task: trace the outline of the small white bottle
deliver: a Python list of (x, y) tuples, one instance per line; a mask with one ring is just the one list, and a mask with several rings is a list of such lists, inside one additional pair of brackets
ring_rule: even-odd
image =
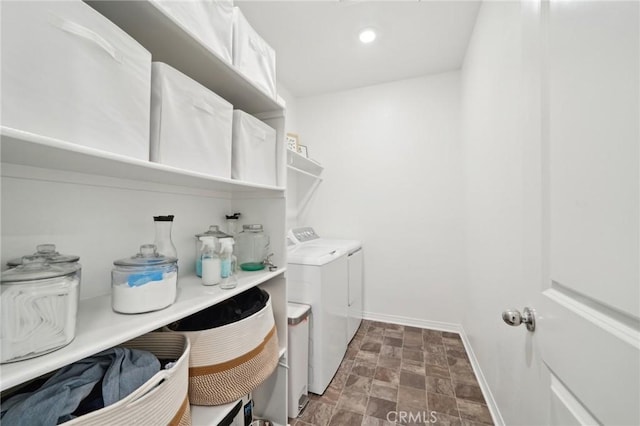
[(215, 241), (214, 237), (207, 236), (205, 237), (199, 237), (203, 244), (201, 264), (202, 262), (202, 284), (208, 286), (219, 284), (221, 280), (221, 260), (215, 252)]

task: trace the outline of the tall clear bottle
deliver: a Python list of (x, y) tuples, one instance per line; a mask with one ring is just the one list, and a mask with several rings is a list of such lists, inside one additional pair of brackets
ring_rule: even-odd
[(237, 212), (230, 215), (225, 215), (227, 228), (227, 232), (231, 237), (235, 238), (237, 235), (237, 230), (238, 220), (241, 215), (241, 213)]
[(171, 239), (171, 234), (174, 215), (168, 215), (166, 216), (154, 216), (155, 232), (155, 239), (154, 243), (156, 246), (157, 252), (167, 257), (178, 257), (176, 248)]

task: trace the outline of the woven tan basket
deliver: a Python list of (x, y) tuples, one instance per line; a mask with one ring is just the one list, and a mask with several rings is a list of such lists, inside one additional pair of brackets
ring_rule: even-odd
[(188, 396), (188, 363), (190, 351), (190, 343), (185, 337), (178, 334), (161, 333), (153, 332), (136, 338), (121, 345), (125, 347), (150, 351), (160, 359), (176, 359), (175, 365), (169, 369), (161, 370), (142, 386), (125, 398), (107, 407), (79, 417), (63, 424), (66, 425), (93, 425), (97, 426), (112, 425), (156, 425), (187, 426), (191, 425), (191, 414)]
[(191, 349), (189, 373), (189, 402), (194, 405), (219, 405), (233, 402), (252, 391), (270, 376), (278, 364), (279, 352), (278, 341), (270, 297), (265, 307), (253, 315), (237, 322), (214, 328), (201, 331), (178, 332), (166, 329), (171, 333), (185, 335), (191, 341)]

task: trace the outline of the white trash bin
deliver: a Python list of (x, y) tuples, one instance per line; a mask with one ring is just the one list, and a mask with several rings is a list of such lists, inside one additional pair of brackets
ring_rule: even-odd
[(312, 309), (309, 305), (293, 303), (288, 303), (287, 309), (288, 319), (288, 357), (289, 363), (288, 386), (288, 417), (293, 418), (297, 418), (299, 414), (308, 402), (308, 368), (309, 346), (309, 315)]

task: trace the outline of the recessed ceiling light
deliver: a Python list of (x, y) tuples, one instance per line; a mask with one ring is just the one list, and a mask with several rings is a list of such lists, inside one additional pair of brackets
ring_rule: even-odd
[(359, 37), (360, 41), (363, 43), (367, 44), (373, 42), (376, 38), (376, 34), (374, 30), (372, 29), (365, 29), (360, 32)]

